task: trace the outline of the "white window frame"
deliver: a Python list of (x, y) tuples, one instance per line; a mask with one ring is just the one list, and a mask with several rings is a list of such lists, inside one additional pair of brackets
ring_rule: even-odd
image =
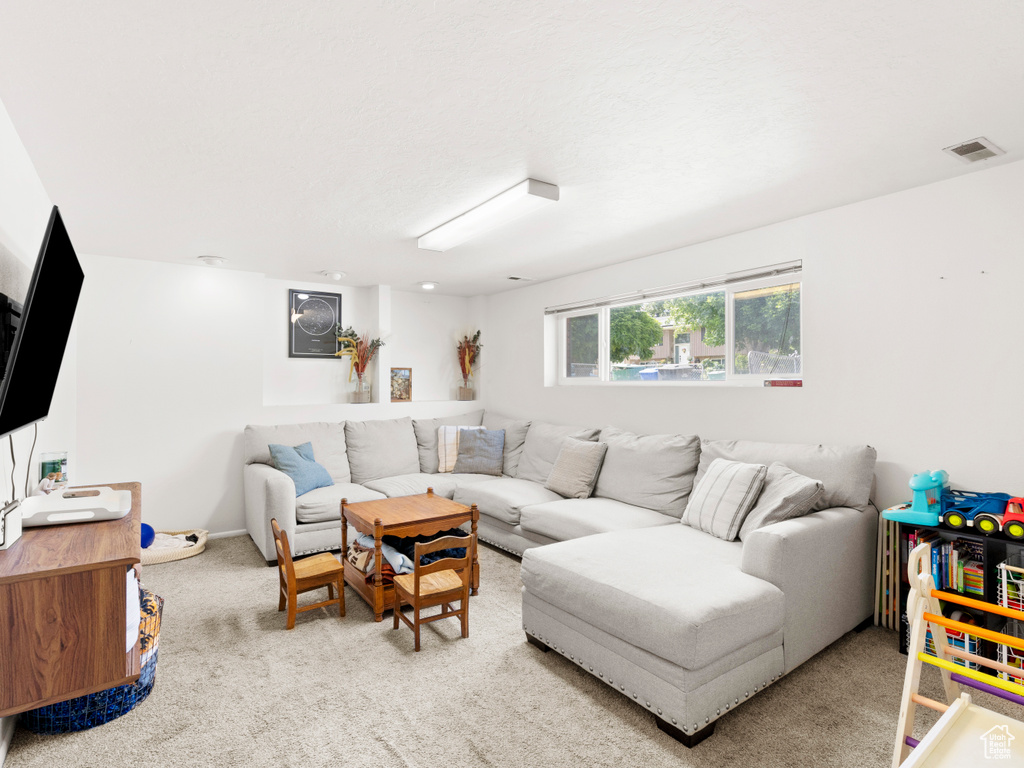
[[(599, 307), (561, 313), (557, 316), (558, 372), (558, 381), (559, 385), (592, 386), (606, 383), (606, 379), (610, 377), (609, 344), (609, 322), (610, 316), (606, 307)], [(567, 372), (567, 328), (569, 319), (597, 314), (599, 331), (598, 342), (598, 377), (568, 377)]]
[[(798, 270), (770, 276), (731, 281), (725, 284), (663, 294), (656, 292), (657, 299), (640, 296), (620, 297), (595, 303), (583, 308), (557, 312), (557, 353), (558, 369), (557, 384), (567, 386), (610, 386), (651, 388), (664, 387), (763, 387), (766, 380), (790, 379), (804, 380), (806, 374), (804, 354), (803, 304), (804, 298), (802, 273)], [(616, 381), (611, 380), (610, 341), (610, 314), (612, 309), (660, 299), (667, 300), (684, 296), (693, 296), (720, 292), (725, 292), (725, 360), (725, 379), (718, 381)], [(734, 300), (735, 294), (763, 288), (794, 284), (800, 285), (801, 310), (800, 314), (801, 374), (739, 374), (735, 373)], [(576, 378), (567, 376), (566, 342), (567, 338), (567, 321), (571, 318), (596, 314), (599, 318), (598, 377)]]

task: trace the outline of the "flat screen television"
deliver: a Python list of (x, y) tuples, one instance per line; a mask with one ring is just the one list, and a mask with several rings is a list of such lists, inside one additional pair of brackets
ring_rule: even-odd
[(57, 207), (54, 205), (30, 280), (21, 315), (0, 384), (0, 438), (46, 418), (48, 414), (84, 279), (84, 274)]

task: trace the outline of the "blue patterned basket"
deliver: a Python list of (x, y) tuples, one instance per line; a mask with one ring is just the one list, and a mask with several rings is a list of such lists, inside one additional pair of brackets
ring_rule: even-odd
[(146, 699), (154, 686), (158, 654), (159, 632), (164, 599), (147, 590), (140, 588), (141, 614), (140, 636), (141, 654), (141, 674), (137, 682), (112, 688), (25, 712), (20, 715), (19, 723), (32, 732), (45, 735), (67, 733), (86, 730), (113, 720), (129, 712)]

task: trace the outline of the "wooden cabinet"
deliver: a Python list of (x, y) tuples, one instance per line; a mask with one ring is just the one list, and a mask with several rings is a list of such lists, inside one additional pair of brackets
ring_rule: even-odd
[(120, 520), (25, 529), (22, 538), (0, 555), (0, 717), (5, 716), (138, 680), (140, 670), (140, 645), (125, 653), (127, 625), (126, 611), (127, 569), (139, 564), (141, 555), (141, 483), (121, 483), (109, 487), (132, 491), (132, 511)]

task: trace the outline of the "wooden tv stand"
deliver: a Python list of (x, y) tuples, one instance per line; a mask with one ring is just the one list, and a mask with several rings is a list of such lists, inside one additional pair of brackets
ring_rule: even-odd
[(126, 654), (126, 577), (128, 568), (141, 562), (141, 483), (110, 484), (110, 488), (132, 491), (132, 511), (120, 520), (30, 528), (7, 550), (0, 553), (0, 717), (9, 715), (136, 681), (140, 673), (140, 644)]

